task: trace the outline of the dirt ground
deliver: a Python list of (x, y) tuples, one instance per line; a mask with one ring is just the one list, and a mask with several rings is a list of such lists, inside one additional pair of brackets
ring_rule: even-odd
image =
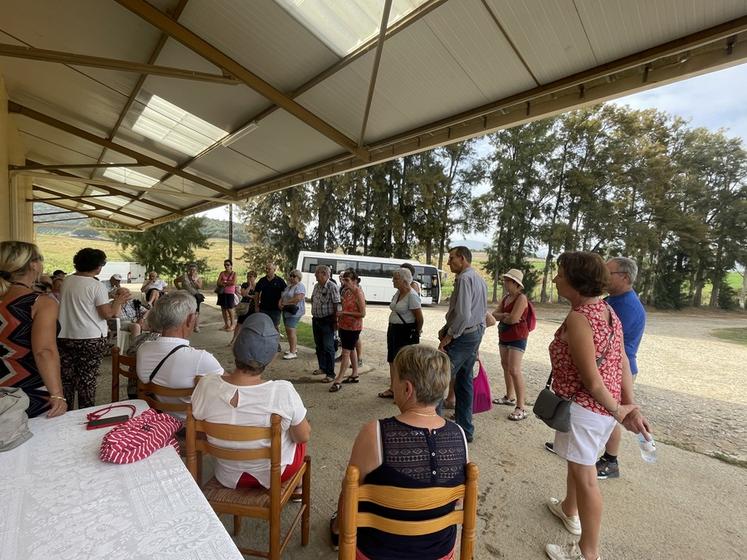
[[(605, 502), (602, 535), (602, 559), (666, 559), (747, 558), (747, 390), (747, 347), (713, 338), (711, 329), (747, 325), (747, 317), (714, 313), (650, 313), (638, 359), (640, 371), (636, 385), (637, 400), (650, 420), (658, 443), (658, 462), (652, 466), (641, 461), (633, 435), (626, 433), (620, 455), (621, 479), (600, 482)], [(515, 424), (506, 419), (510, 407), (494, 406), (493, 410), (475, 416), (475, 441), (470, 446), (470, 459), (480, 467), (477, 546), (475, 558), (544, 559), (544, 545), (549, 542), (570, 542), (572, 537), (543, 505), (550, 496), (563, 497), (566, 464), (543, 449), (543, 442), (552, 439), (552, 432), (534, 417)], [(338, 492), (352, 442), (364, 421), (397, 414), (392, 402), (375, 397), (388, 384), (385, 335), (388, 306), (370, 304), (364, 324), (364, 366), (360, 383), (333, 394), (310, 373), (317, 367), (313, 349), (300, 349), (299, 359), (288, 362), (278, 359), (270, 367), (265, 377), (292, 380), (307, 407), (313, 431), (309, 449), (312, 460), (312, 537), (308, 547), (300, 547), (300, 537), (294, 537), (286, 550), (284, 559), (336, 558), (327, 538), (329, 516), (336, 508)], [(549, 371), (548, 344), (568, 309), (561, 306), (538, 307), (538, 328), (532, 333), (523, 363), (528, 395), (532, 400), (546, 380)], [(232, 365), (229, 346), (230, 335), (217, 329), (222, 325), (217, 309), (205, 304), (202, 332), (194, 335), (191, 344), (211, 350), (227, 369)], [(492, 328), (484, 338), (481, 355), (489, 373), (494, 396), (502, 395), (504, 389), (497, 348), (497, 332)], [(423, 342), (435, 345), (446, 307), (424, 308), (425, 324)], [(239, 542), (254, 545), (266, 537), (262, 525), (246, 521)], [(109, 363), (104, 366), (96, 403), (108, 403), (110, 392)]]

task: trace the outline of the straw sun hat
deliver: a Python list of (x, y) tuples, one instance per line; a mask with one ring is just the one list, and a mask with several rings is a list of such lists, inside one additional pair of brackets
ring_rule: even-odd
[(508, 278), (514, 281), (522, 288), (524, 288), (523, 281), (522, 283), (523, 278), (523, 274), (520, 270), (516, 269), (511, 269), (502, 275), (503, 278)]

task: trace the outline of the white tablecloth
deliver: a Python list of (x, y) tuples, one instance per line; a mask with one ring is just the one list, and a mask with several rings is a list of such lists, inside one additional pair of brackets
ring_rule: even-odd
[[(173, 448), (161, 449), (148, 458), (132, 464), (118, 465), (103, 463), (98, 457), (100, 442), (108, 428), (86, 431), (84, 423), (86, 413), (101, 407), (95, 407), (51, 419), (41, 417), (30, 420), (29, 424), (34, 436), (20, 447), (0, 455), (0, 558), (10, 560), (35, 560), (97, 559), (108, 560), (153, 559), (243, 559), (240, 553)], [(137, 405), (138, 413), (147, 408), (146, 402), (125, 401)], [(109, 415), (125, 413), (114, 410)]]

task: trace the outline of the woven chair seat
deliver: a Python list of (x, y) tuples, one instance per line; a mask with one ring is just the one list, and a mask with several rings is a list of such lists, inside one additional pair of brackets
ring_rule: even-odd
[[(203, 492), (208, 501), (217, 503), (238, 504), (243, 506), (269, 508), (270, 506), (270, 495), (268, 490), (264, 488), (241, 488), (231, 489), (224, 486), (213, 476), (203, 487)], [(281, 487), (281, 495), (285, 492), (291, 481), (285, 481)]]

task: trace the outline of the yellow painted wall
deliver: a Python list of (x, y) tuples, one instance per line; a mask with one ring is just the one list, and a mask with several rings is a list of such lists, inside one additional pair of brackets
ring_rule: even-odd
[(7, 109), (8, 98), (3, 79), (0, 74), (0, 241), (12, 239), (26, 241), (33, 241), (34, 237), (33, 216), (33, 204), (26, 199), (32, 199), (32, 184), (30, 178), (18, 176), (13, 178), (9, 177), (8, 165), (23, 165), (25, 161), (26, 150), (14, 121), (14, 117), (8, 114)]

